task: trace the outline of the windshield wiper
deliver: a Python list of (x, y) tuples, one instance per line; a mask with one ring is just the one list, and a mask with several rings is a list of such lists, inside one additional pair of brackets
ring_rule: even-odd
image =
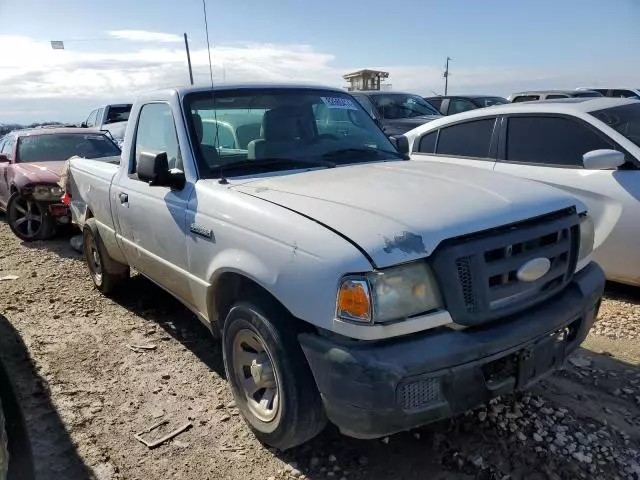
[(225, 176), (225, 172), (232, 170), (250, 170), (254, 168), (258, 168), (267, 166), (282, 167), (291, 167), (295, 166), (296, 168), (313, 167), (320, 167), (333, 168), (336, 166), (333, 162), (318, 160), (304, 160), (292, 158), (280, 157), (271, 157), (252, 160), (244, 160), (227, 164), (220, 165), (218, 170), (220, 179), (220, 183), (227, 183)]
[(395, 158), (402, 159), (406, 159), (405, 156), (397, 152), (384, 150), (380, 150), (372, 148), (344, 148), (324, 153), (321, 158), (329, 158), (344, 157), (348, 158), (362, 156), (366, 155), (379, 157), (381, 154), (386, 155), (390, 155)]

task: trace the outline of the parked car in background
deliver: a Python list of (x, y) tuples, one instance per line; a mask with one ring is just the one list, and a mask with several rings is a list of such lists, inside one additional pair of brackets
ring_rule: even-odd
[(81, 128), (47, 128), (13, 131), (0, 139), (0, 210), (6, 211), (10, 228), (21, 239), (27, 241), (40, 240), (50, 238), (55, 232), (57, 225), (69, 223), (70, 219), (67, 206), (61, 203), (62, 190), (58, 184), (61, 170), (66, 160), (73, 156), (88, 158), (119, 156), (121, 150), (103, 133)]
[(362, 91), (351, 93), (370, 115), (377, 120), (387, 135), (397, 135), (402, 134), (420, 125), (441, 117), (437, 109), (427, 102), (420, 96), (408, 93), (381, 91)]
[(640, 100), (601, 98), (570, 99), (499, 106), (486, 110), (478, 110), (441, 120), (409, 132), (407, 136), (412, 147), (412, 158), (464, 165), (528, 178), (561, 188), (583, 200), (587, 205), (596, 225), (595, 248), (594, 258), (604, 269), (609, 279), (633, 285), (640, 285), (640, 250), (637, 245), (640, 234)]
[(581, 87), (576, 90), (587, 90), (596, 91), (607, 97), (620, 98), (625, 98), (640, 99), (640, 88), (600, 88), (602, 87), (594, 88), (587, 88)]
[(508, 98), (509, 102), (516, 103), (543, 100), (548, 100), (568, 98), (577, 98), (600, 97), (604, 96), (601, 93), (589, 90), (548, 90), (544, 91), (530, 91), (511, 94)]
[(104, 131), (108, 131), (116, 143), (120, 145), (123, 140), (127, 122), (131, 110), (132, 104), (127, 103), (123, 104), (110, 104), (102, 106), (91, 111), (86, 120), (80, 126), (87, 128), (93, 128)]
[(441, 96), (425, 97), (425, 100), (431, 104), (435, 108), (443, 115), (450, 115), (480, 108), (509, 103), (508, 99), (498, 96), (474, 95), (456, 95), (454, 96)]
[[(407, 160), (408, 145), (404, 136), (394, 139), (398, 151), (353, 97), (341, 89), (285, 85), (226, 85), (222, 88), (182, 88), (146, 94), (134, 104), (120, 164), (71, 159), (71, 201), (81, 205), (73, 219), (83, 230), (85, 256), (93, 283), (108, 295), (135, 269), (185, 303), (212, 331), (221, 333), (226, 376), (241, 414), (261, 441), (282, 450), (295, 446), (320, 433), (328, 418), (347, 435), (372, 439), (464, 412), (498, 395), (525, 388), (559, 365), (583, 341), (595, 318), (604, 287), (604, 273), (590, 259), (594, 227), (582, 202), (562, 191), (535, 182), (447, 165)], [(262, 127), (244, 149), (203, 126), (205, 118), (227, 125), (229, 133), (259, 121)], [(326, 115), (326, 110), (348, 112), (343, 116)]]

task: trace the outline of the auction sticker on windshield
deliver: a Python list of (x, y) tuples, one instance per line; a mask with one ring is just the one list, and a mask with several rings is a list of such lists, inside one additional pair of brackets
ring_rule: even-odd
[(330, 108), (358, 110), (358, 108), (353, 100), (349, 98), (339, 97), (320, 97), (323, 102)]

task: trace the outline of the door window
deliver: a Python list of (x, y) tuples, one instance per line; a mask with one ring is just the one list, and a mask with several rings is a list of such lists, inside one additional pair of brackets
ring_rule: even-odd
[(169, 105), (164, 103), (151, 103), (143, 106), (140, 113), (136, 135), (135, 150), (135, 163), (132, 167), (131, 173), (135, 173), (137, 163), (142, 152), (157, 154), (162, 152), (166, 152), (170, 170), (171, 168), (182, 169), (182, 159), (175, 126), (171, 109)]
[(95, 126), (97, 113), (97, 110), (93, 110), (89, 115), (85, 123), (87, 127), (91, 127)]
[(436, 143), (438, 131), (437, 130), (432, 132), (428, 133), (421, 138), (419, 143), (418, 150), (421, 153), (425, 153), (434, 154), (435, 150)]
[(436, 150), (436, 154), (468, 157), (488, 158), (489, 154), (490, 145), (495, 122), (495, 118), (490, 118), (457, 124), (450, 127), (442, 128), (439, 135)]
[(451, 99), (450, 102), (448, 112), (449, 115), (466, 111), (472, 110), (478, 108), (474, 104), (469, 101), (462, 99)]
[(364, 95), (354, 95), (354, 97), (373, 119), (377, 118), (376, 112), (376, 108), (368, 97)]
[(429, 98), (425, 100), (437, 109), (440, 110), (443, 100), (442, 98)]
[(630, 90), (620, 89), (615, 89), (617, 90), (612, 90), (612, 92), (611, 96), (617, 98), (638, 98), (638, 95), (634, 92)]
[(95, 125), (101, 124), (104, 112), (104, 108), (99, 108), (96, 115)]
[(553, 99), (558, 99), (569, 98), (569, 96), (568, 95), (560, 94), (550, 94), (548, 95), (544, 98), (548, 100)]
[(506, 161), (565, 167), (582, 167), (582, 156), (589, 151), (600, 149), (611, 149), (612, 145), (586, 126), (568, 118), (535, 116), (536, 117), (511, 117), (508, 121), (506, 155)]
[(12, 155), (13, 149), (13, 137), (8, 136), (4, 138), (3, 142), (0, 147), (0, 153), (4, 154), (10, 157)]
[(512, 103), (516, 103), (532, 101), (537, 101), (540, 99), (539, 95), (520, 95), (522, 96), (517, 96), (513, 99)]

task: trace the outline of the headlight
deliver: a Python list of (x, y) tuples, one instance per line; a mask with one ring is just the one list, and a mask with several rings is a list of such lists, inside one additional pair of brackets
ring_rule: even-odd
[(357, 277), (347, 277), (341, 282), (337, 302), (337, 316), (342, 319), (369, 323), (396, 320), (405, 318), (441, 307), (440, 295), (432, 275), (425, 262), (420, 262), (391, 268)]
[(580, 221), (580, 244), (578, 261), (581, 261), (588, 257), (593, 251), (595, 235), (595, 227), (592, 218), (587, 214), (581, 216)]
[(34, 199), (42, 201), (50, 201), (59, 200), (64, 192), (59, 186), (54, 186), (40, 185), (32, 188), (31, 192)]

